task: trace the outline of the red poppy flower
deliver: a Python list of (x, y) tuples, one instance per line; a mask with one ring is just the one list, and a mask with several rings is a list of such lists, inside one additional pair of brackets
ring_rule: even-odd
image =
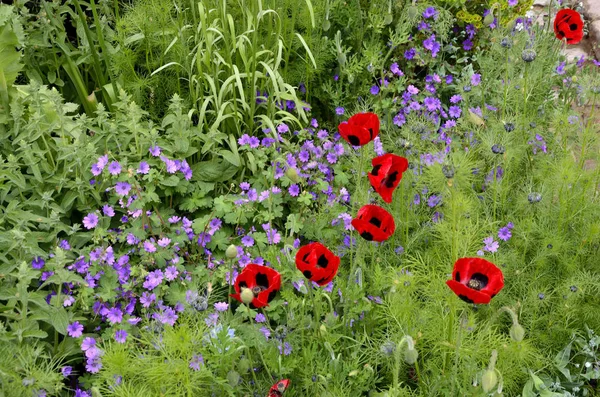
[(334, 254), (328, 249), (317, 241), (300, 248), (296, 255), (295, 260), (297, 268), (302, 272), (305, 277), (321, 286), (325, 285), (332, 281), (338, 270), (340, 262), (340, 258)]
[(339, 132), (342, 137), (353, 146), (362, 146), (373, 140), (379, 134), (380, 123), (377, 115), (373, 113), (359, 113), (352, 116), (347, 122), (343, 122), (338, 125)]
[(460, 258), (455, 262), (452, 275), (452, 280), (448, 280), (446, 283), (457, 295), (461, 299), (469, 303), (482, 304), (488, 304), (493, 297), (503, 288), (504, 284), (502, 271), (492, 263), (482, 258)]
[(377, 193), (379, 193), (383, 200), (387, 203), (391, 203), (393, 192), (400, 182), (402, 175), (408, 168), (408, 159), (389, 153), (374, 158), (372, 161), (373, 170), (368, 175), (371, 184)]
[(235, 299), (242, 302), (241, 295), (242, 288), (247, 288), (251, 290), (254, 296), (249, 307), (256, 308), (267, 306), (268, 302), (273, 300), (277, 292), (281, 287), (281, 281), (280, 274), (275, 270), (266, 266), (255, 264), (248, 264), (237, 277), (234, 284), (235, 294), (230, 295)]
[(578, 44), (582, 39), (584, 34), (583, 31), (583, 21), (579, 13), (570, 9), (561, 9), (556, 15), (554, 22), (554, 30), (556, 37), (560, 40), (566, 39), (567, 44)]
[(392, 215), (384, 209), (376, 205), (365, 205), (357, 212), (357, 217), (352, 220), (351, 224), (359, 233), (362, 238), (369, 241), (374, 241), (381, 242), (388, 239), (395, 232), (395, 224)]
[(282, 396), (286, 389), (289, 387), (290, 381), (289, 379), (284, 379), (279, 381), (270, 388), (269, 393), (267, 397), (278, 397)]

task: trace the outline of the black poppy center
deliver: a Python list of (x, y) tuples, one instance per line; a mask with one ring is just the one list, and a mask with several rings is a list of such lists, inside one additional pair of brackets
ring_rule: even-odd
[(256, 276), (256, 287), (253, 288), (259, 287), (263, 289), (261, 290), (265, 290), (269, 288), (269, 279), (266, 274), (261, 273), (257, 273)]
[(479, 273), (475, 273), (467, 283), (467, 286), (472, 289), (479, 291), (486, 287), (489, 281), (488, 277), (486, 275)]
[(348, 141), (354, 146), (360, 146), (360, 141), (358, 137), (354, 135), (349, 135), (348, 137)]
[(369, 224), (370, 223), (379, 228), (380, 226), (381, 228), (381, 220), (375, 217), (373, 217), (369, 220)]
[(374, 139), (373, 138), (373, 134), (374, 134), (373, 128), (368, 128), (368, 129), (370, 136), (370, 140)]
[(379, 165), (376, 165), (373, 169), (371, 173), (373, 174), (371, 175), (378, 176), (378, 173), (382, 165), (381, 164), (377, 164)]
[(576, 24), (570, 24), (569, 26), (571, 31), (574, 31), (578, 29), (578, 25)]
[(328, 265), (328, 261), (324, 254), (323, 254), (318, 258), (317, 265), (322, 268), (326, 268)]
[(394, 171), (386, 177), (383, 181), (383, 182), (387, 188), (392, 188), (397, 178), (398, 174), (398, 172), (396, 171)]
[(359, 235), (364, 239), (368, 241), (372, 241), (373, 239), (373, 235), (370, 233), (365, 231)]

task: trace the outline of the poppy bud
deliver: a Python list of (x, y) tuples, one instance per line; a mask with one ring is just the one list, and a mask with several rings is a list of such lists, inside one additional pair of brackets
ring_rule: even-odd
[(521, 342), (524, 338), (525, 331), (523, 327), (519, 324), (518, 323), (514, 323), (512, 327), (510, 328), (509, 333), (510, 336), (513, 340), (517, 342)]
[(484, 373), (482, 377), (482, 387), (484, 391), (484, 392), (488, 393), (496, 386), (498, 379), (495, 370), (491, 370), (487, 369)]
[(500, 45), (503, 47), (509, 49), (512, 47), (512, 42), (510, 38), (506, 37), (505, 37), (501, 39)]
[(542, 195), (539, 193), (533, 192), (528, 195), (528, 201), (532, 204), (539, 202), (542, 198)]
[(237, 366), (238, 370), (243, 374), (247, 373), (249, 370), (251, 366), (251, 362), (247, 358), (243, 358), (238, 362)]
[(486, 16), (484, 17), (483, 22), (484, 25), (489, 26), (494, 22), (494, 17), (493, 12), (491, 12)]
[(228, 372), (227, 377), (228, 382), (231, 387), (234, 387), (238, 385), (241, 379), (239, 373), (238, 373), (235, 371), (232, 370)]
[(387, 25), (391, 24), (393, 21), (393, 17), (391, 13), (389, 13), (385, 16), (384, 20), (384, 24)]
[(352, 377), (358, 375), (360, 371), (356, 369), (351, 371), (350, 371), (348, 375), (350, 377)]
[(339, 54), (338, 52), (338, 63), (341, 65), (339, 66), (344, 66), (346, 61), (346, 56), (345, 54), (340, 52)]
[(232, 244), (227, 248), (225, 253), (227, 258), (232, 259), (236, 257), (238, 253), (237, 247), (234, 245)]
[(445, 164), (442, 168), (442, 173), (443, 173), (445, 177), (449, 179), (453, 177), (455, 172), (453, 167), (446, 165)]
[(292, 182), (297, 183), (301, 180), (300, 179), (298, 173), (296, 169), (291, 167), (286, 170), (285, 174)]
[(322, 27), (323, 31), (328, 31), (331, 25), (330, 21), (327, 19), (326, 18), (323, 22)]
[(415, 347), (414, 344), (412, 337), (408, 336), (406, 336), (407, 346), (404, 357), (404, 361), (408, 364), (410, 365), (414, 364), (417, 360), (418, 356), (418, 352)]
[(498, 144), (494, 144), (491, 149), (493, 153), (498, 154), (502, 154), (505, 152), (505, 148), (502, 145)]
[(524, 49), (522, 53), (522, 57), (523, 61), (527, 62), (531, 62), (536, 58), (537, 54), (535, 50), (533, 49)]
[(240, 297), (243, 303), (246, 304), (250, 304), (254, 298), (254, 295), (251, 289), (247, 288), (242, 288), (241, 290)]
[(418, 8), (414, 5), (411, 5), (408, 9), (408, 11), (407, 11), (409, 19), (413, 19), (417, 16), (418, 12)]
[(326, 326), (323, 324), (322, 323), (319, 329), (319, 332), (322, 337), (324, 337), (326, 336), (328, 332)]

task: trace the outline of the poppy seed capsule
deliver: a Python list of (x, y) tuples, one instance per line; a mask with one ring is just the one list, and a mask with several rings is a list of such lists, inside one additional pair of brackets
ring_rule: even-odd
[(450, 179), (451, 177), (452, 179), (455, 173), (455, 172), (453, 167), (446, 165), (445, 164), (442, 168), (442, 172), (446, 178)]
[(237, 247), (234, 245), (232, 244), (227, 248), (225, 253), (227, 258), (232, 259), (236, 257), (238, 253)]
[(542, 197), (543, 196), (539, 193), (533, 192), (528, 195), (528, 201), (532, 204), (536, 203), (541, 201)]
[(249, 304), (251, 303), (254, 298), (254, 294), (252, 290), (248, 288), (242, 288), (240, 295), (240, 297), (243, 303), (248, 305)]
[(537, 54), (535, 50), (533, 49), (524, 49), (522, 53), (522, 60), (526, 62), (531, 62), (536, 59)]
[(504, 37), (501, 41), (500, 43), (502, 47), (509, 49), (512, 47), (512, 42), (510, 38), (506, 37)]
[(498, 154), (502, 154), (505, 152), (505, 148), (501, 145), (497, 144), (494, 144), (491, 149), (493, 153)]
[(484, 17), (483, 22), (484, 25), (489, 26), (493, 23), (495, 18), (492, 12), (489, 13), (489, 14)]

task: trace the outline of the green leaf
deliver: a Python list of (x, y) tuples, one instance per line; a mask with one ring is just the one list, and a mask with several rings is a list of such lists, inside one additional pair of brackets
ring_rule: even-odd
[(224, 182), (230, 180), (238, 171), (238, 167), (234, 166), (229, 161), (211, 160), (197, 163), (192, 166), (193, 176), (192, 180), (196, 181), (211, 182)]
[(174, 187), (178, 185), (180, 180), (179, 179), (176, 175), (172, 175), (167, 178), (163, 179), (160, 183), (161, 183), (161, 185), (167, 186)]

